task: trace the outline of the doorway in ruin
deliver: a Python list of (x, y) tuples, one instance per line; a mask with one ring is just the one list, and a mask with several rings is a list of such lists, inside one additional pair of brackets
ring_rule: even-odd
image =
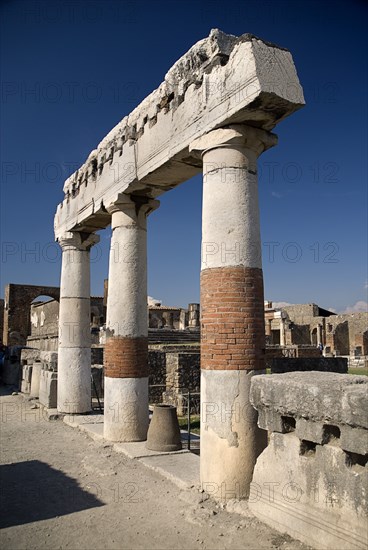
[(311, 344), (312, 346), (317, 347), (318, 343), (317, 338), (317, 328), (314, 328), (311, 332)]

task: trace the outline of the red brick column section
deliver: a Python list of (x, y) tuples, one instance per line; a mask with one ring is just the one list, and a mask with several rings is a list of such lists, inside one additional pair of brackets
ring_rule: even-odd
[(148, 377), (148, 339), (144, 337), (133, 338), (127, 337), (118, 337), (109, 337), (106, 343), (104, 353), (105, 358), (104, 363), (105, 376), (112, 378), (143, 378)]
[(239, 266), (208, 269), (201, 271), (201, 368), (207, 370), (264, 370), (265, 344), (263, 277), (261, 269)]

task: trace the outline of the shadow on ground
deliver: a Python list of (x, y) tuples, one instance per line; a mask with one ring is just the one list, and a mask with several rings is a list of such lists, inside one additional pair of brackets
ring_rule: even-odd
[(95, 495), (82, 489), (74, 479), (42, 462), (35, 460), (24, 462), (0, 466), (0, 485), (1, 489), (0, 500), (0, 528), (14, 526), (70, 514), (79, 511), (105, 505)]

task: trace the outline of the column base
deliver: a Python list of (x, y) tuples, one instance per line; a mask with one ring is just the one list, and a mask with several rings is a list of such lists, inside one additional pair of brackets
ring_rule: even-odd
[(204, 491), (208, 493), (216, 500), (225, 501), (234, 498), (239, 499), (248, 497), (255, 463), (258, 456), (267, 445), (267, 433), (257, 427), (257, 413), (250, 403), (249, 398), (250, 387), (252, 376), (256, 374), (264, 374), (266, 371), (224, 370), (202, 370), (201, 377), (201, 449), (200, 464), (201, 486)]
[(104, 377), (104, 438), (110, 441), (123, 442), (128, 442), (143, 441), (147, 439), (147, 434), (149, 422), (148, 393), (148, 377), (140, 378), (118, 378)]

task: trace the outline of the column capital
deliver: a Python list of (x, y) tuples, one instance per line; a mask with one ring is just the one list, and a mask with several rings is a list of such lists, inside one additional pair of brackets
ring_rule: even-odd
[(128, 214), (134, 211), (137, 217), (139, 213), (143, 213), (146, 217), (152, 212), (157, 209), (160, 205), (160, 201), (144, 196), (129, 194), (119, 193), (115, 201), (106, 206), (106, 210), (111, 214), (118, 212), (122, 212)]
[(203, 154), (212, 149), (231, 146), (247, 148), (255, 152), (258, 156), (266, 150), (276, 145), (278, 140), (277, 135), (265, 130), (242, 124), (235, 124), (213, 130), (193, 141), (189, 146), (189, 151), (203, 155)]
[(62, 236), (58, 237), (57, 241), (63, 250), (68, 248), (72, 248), (77, 249), (83, 251), (89, 251), (92, 246), (96, 244), (101, 240), (98, 234), (92, 233), (88, 233), (82, 232), (75, 231), (71, 232), (65, 232)]

